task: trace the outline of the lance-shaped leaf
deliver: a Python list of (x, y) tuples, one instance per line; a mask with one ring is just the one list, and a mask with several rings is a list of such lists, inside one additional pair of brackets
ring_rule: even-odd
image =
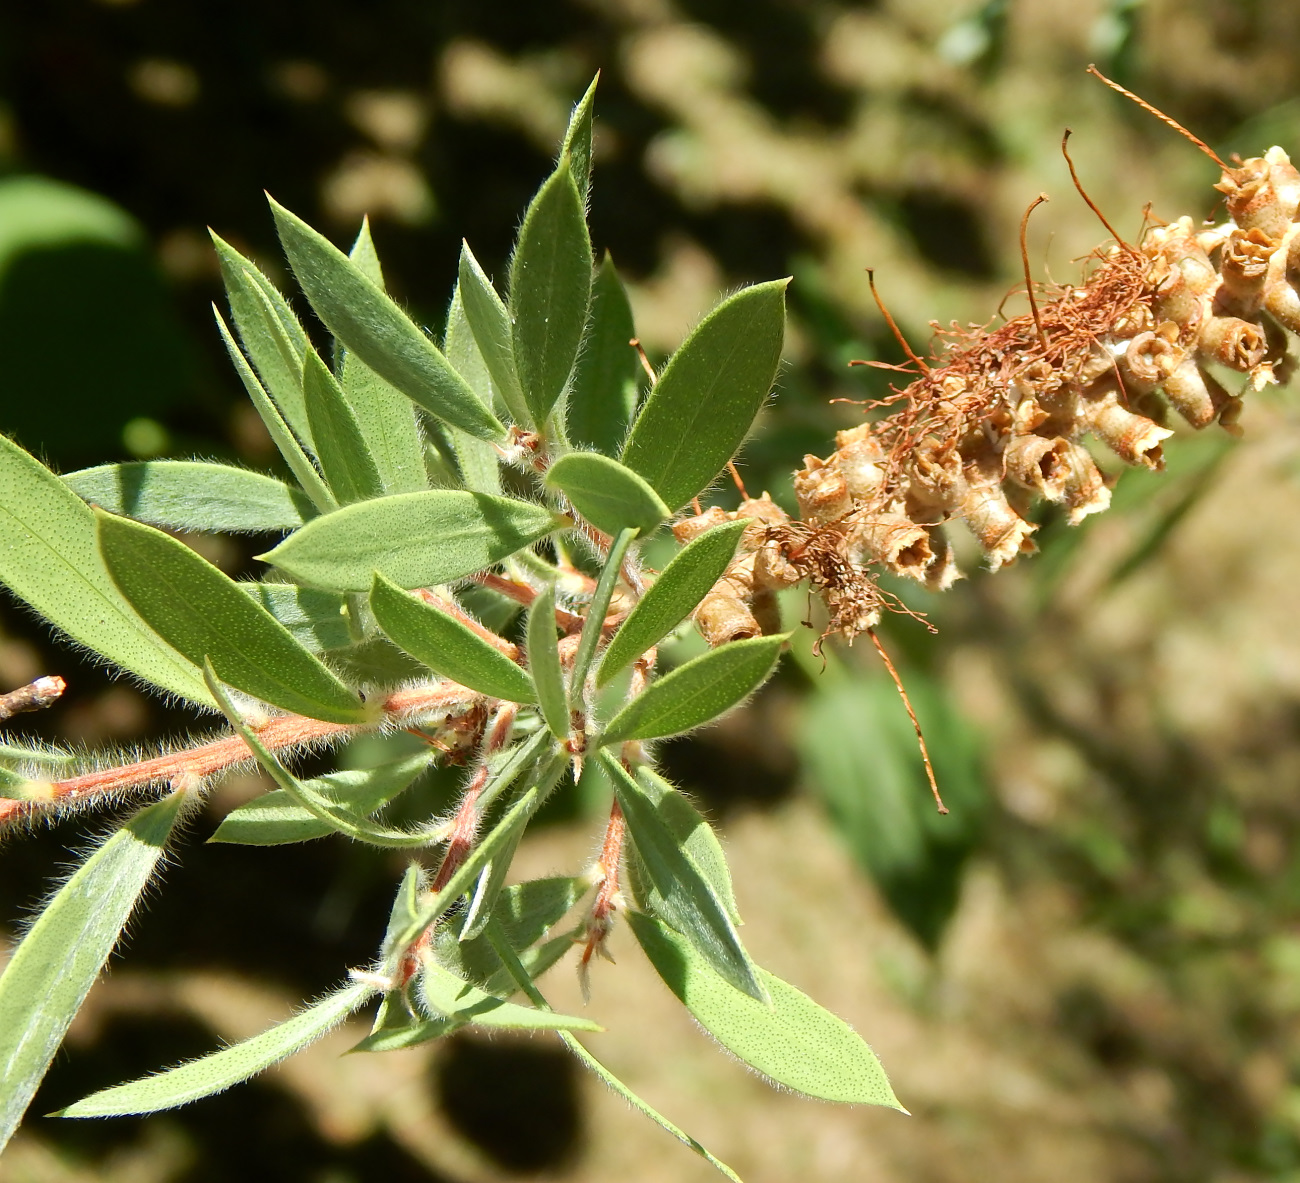
[(641, 371), (638, 356), (630, 342), (635, 335), (631, 305), (611, 257), (607, 251), (594, 279), (587, 335), (574, 372), (566, 413), (566, 431), (573, 442), (613, 457), (619, 454), (636, 406)]
[(721, 978), (686, 940), (668, 926), (638, 912), (628, 912), (628, 920), (638, 940), (662, 979), (713, 1037), (736, 1056), (778, 1084), (807, 1095), (838, 1102), (880, 1105), (903, 1110), (876, 1055), (849, 1025), (773, 974), (758, 970), (772, 1003), (767, 1006), (737, 991)]
[(543, 717), (552, 733), (561, 739), (569, 734), (569, 710), (556, 633), (554, 584), (547, 584), (530, 608), (527, 625), (527, 655), (528, 667)]
[(22, 1117), (70, 1023), (113, 948), (142, 891), (152, 877), (180, 811), (184, 793), (180, 791), (143, 810), (101, 845), (56, 894), (18, 945), (0, 977), (0, 1150), (6, 1144)]
[(379, 626), (398, 646), (437, 673), (494, 698), (521, 703), (536, 702), (536, 695), (529, 677), (520, 666), (465, 624), (435, 607), (419, 600), (377, 574), (370, 593), (370, 605)]
[(624, 707), (606, 727), (600, 742), (611, 745), (626, 741), (654, 739), (680, 734), (713, 720), (746, 699), (773, 671), (787, 634), (736, 641), (713, 649), (667, 673)]
[(0, 582), (69, 637), (140, 678), (193, 702), (212, 705), (197, 668), (150, 629), (115, 587), (98, 551), (93, 512), (56, 476), (5, 436), (0, 435)]
[[(742, 1183), (738, 1175), (697, 1141), (666, 1118), (635, 1093), (589, 1052), (570, 1032), (562, 1031), (557, 1035), (578, 1060), (604, 1083), (635, 1108), (701, 1157), (733, 1183)], [(494, 926), (489, 926), (488, 933), (516, 984), (539, 1009), (549, 1009), (547, 1002), (537, 989), (527, 969)]]
[(534, 423), (524, 397), (516, 367), (509, 314), (491, 282), (473, 254), (467, 242), (463, 242), (459, 265), (458, 291), (464, 315), (484, 364), (509, 413), (517, 423), (528, 425)]
[[(636, 779), (664, 826), (670, 833), (682, 852), (702, 875), (735, 924), (741, 923), (728, 865), (718, 837), (708, 822), (695, 808), (687, 797), (646, 765), (636, 769)], [(633, 895), (645, 909), (660, 915), (664, 914), (664, 902), (638, 861), (634, 859), (628, 864)]]
[(346, 599), (342, 595), (287, 583), (240, 582), (237, 586), (262, 606), (280, 623), (285, 626), (298, 642), (313, 653), (344, 648), (356, 642), (349, 628)]
[(259, 699), (292, 712), (333, 722), (356, 723), (369, 717), (357, 697), (279, 623), (232, 580), (184, 544), (151, 527), (96, 510), (101, 551), (114, 582), (140, 615), (178, 651), (198, 665), (208, 658), (223, 681)]
[(568, 158), (574, 179), (583, 202), (588, 198), (592, 165), (592, 131), (594, 98), (600, 75), (598, 71), (584, 95), (574, 107), (562, 144), (560, 155), (561, 159)]
[(214, 316), (229, 356), (255, 408), (290, 470), (317, 509), (323, 513), (337, 508), (337, 502), (312, 461), (259, 381), (257, 376), (240, 350), (219, 312), (213, 305)]
[(52, 768), (75, 766), (79, 758), (74, 754), (53, 748), (33, 747), (5, 742), (0, 742), (0, 767), (8, 767), (32, 765), (45, 766)]
[[(423, 459), (423, 442), (413, 402), (352, 354), (345, 353), (342, 369), (342, 386), (376, 466), (384, 493), (414, 492), (429, 487)], [(366, 218), (350, 254), (352, 261), (379, 289), (384, 287), (382, 272)]]
[(453, 1022), (495, 1028), (601, 1031), (602, 1027), (590, 1020), (532, 1008), (509, 1002), (461, 979), (434, 962), (426, 965), (421, 974), (420, 989), (422, 1000), (431, 1013)]
[(218, 258), (233, 320), (245, 352), (286, 423), (310, 451), (314, 446), (301, 386), (302, 360), (310, 346), (305, 333), (284, 298), (256, 266), (217, 235), (211, 234)]
[[(337, 831), (298, 803), (284, 789), (275, 789), (231, 810), (208, 842), (250, 845), (278, 845), (316, 839)], [(330, 804), (359, 818), (368, 817), (410, 786), (432, 763), (433, 752), (421, 752), (405, 759), (365, 770), (346, 770), (328, 774), (305, 783)]]
[(582, 517), (602, 531), (612, 535), (625, 528), (639, 529), (643, 535), (649, 534), (671, 515), (669, 509), (645, 480), (615, 460), (593, 452), (574, 452), (559, 458), (546, 473), (546, 484), (564, 493)]
[(692, 859), (683, 850), (679, 837), (666, 825), (644, 787), (607, 751), (599, 755), (612, 781), (615, 795), (627, 821), (627, 828), (661, 916), (689, 941), (704, 959), (735, 988), (764, 1004), (767, 999), (756, 968), (739, 939), (725, 903)]
[(325, 478), (340, 505), (380, 497), (385, 491), (376, 465), (357, 418), (332, 374), (314, 350), (309, 350), (305, 357), (302, 379), (304, 397), (318, 457)]
[(373, 984), (352, 982), (287, 1020), (259, 1034), (201, 1058), (153, 1075), (97, 1092), (59, 1111), (55, 1116), (74, 1118), (121, 1116), (152, 1113), (174, 1108), (222, 1091), (249, 1078), (308, 1046), (361, 1007), (376, 992)]
[(775, 379), (783, 341), (786, 279), (747, 287), (721, 303), (694, 330), (670, 360), (639, 412), (622, 453), (622, 462), (645, 478), (674, 512), (709, 485), (742, 444)]
[(445, 837), (446, 827), (436, 823), (421, 827), (413, 831), (392, 829), (375, 824), (337, 805), (310, 781), (301, 781), (292, 775), (274, 753), (269, 750), (236, 709), (226, 689), (215, 675), (211, 663), (207, 662), (204, 670), (205, 682), (234, 731), (281, 790), (305, 811), (332, 830), (359, 841), (382, 847), (403, 849), (427, 846)]
[(543, 184), (527, 210), (511, 264), (510, 295), (513, 352), (523, 394), (535, 425), (543, 425), (564, 389), (577, 356), (587, 318), (592, 280), (592, 255), (582, 199), (567, 159), (562, 158), (555, 172)]
[[(467, 321), (459, 284), (454, 291), (448, 314), (444, 343), (447, 359), (481, 399), (498, 411), (500, 400), (494, 395), (494, 383)], [(495, 445), (448, 426), (446, 430), (464, 486), (473, 491), (497, 494), (501, 492), (500, 456)]]
[(657, 644), (691, 614), (725, 571), (733, 557), (738, 540), (749, 522), (742, 520), (713, 528), (691, 542), (677, 554), (637, 603), (606, 649), (597, 672), (597, 686), (604, 686), (622, 669)]
[(275, 478), (230, 465), (198, 461), (153, 460), (104, 465), (64, 475), (63, 480), (80, 498), (111, 512), (170, 529), (230, 533), (293, 530), (316, 513), (309, 499), (300, 491)]
[(505, 429), (410, 318), (340, 250), (296, 216), (272, 201), (272, 208), (282, 243), (293, 270), (315, 312), (342, 344), (381, 377), (435, 416), (482, 439), (499, 439)]
[[(543, 939), (590, 888), (581, 877), (555, 877), (534, 880), (506, 887), (500, 892), (488, 910), (485, 923), (495, 923), (513, 948), (522, 955)], [(436, 950), (440, 962), (459, 976), (502, 996), (512, 991), (508, 975), (502, 977), (502, 965), (489, 940), (483, 935), (459, 936), (450, 928), (442, 928), (435, 936)]]
[(405, 589), (443, 584), (485, 569), (568, 523), (568, 519), (535, 504), (486, 494), (441, 489), (417, 493), (394, 495), (355, 504), (313, 520), (262, 557), (304, 583), (340, 591), (369, 592), (375, 571)]

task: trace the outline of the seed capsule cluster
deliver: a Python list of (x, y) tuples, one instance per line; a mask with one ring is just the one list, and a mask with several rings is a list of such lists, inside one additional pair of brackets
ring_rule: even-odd
[(1127, 463), (1160, 470), (1169, 407), (1196, 430), (1215, 422), (1235, 435), (1242, 403), (1206, 368), (1211, 362), (1246, 375), (1245, 390), (1287, 379), (1287, 330), (1300, 334), (1300, 173), (1278, 147), (1227, 169), (1218, 185), (1229, 215), (1224, 224), (1198, 229), (1190, 217), (1150, 227), (1136, 247), (1120, 241), (1099, 252), (1080, 286), (1036, 288), (1031, 312), (992, 329), (935, 326), (942, 347), (933, 363), (913, 357), (915, 380), (885, 401), (892, 413), (837, 434), (835, 451), (824, 459), (809, 455), (793, 479), (801, 520), (792, 521), (766, 497), (747, 500), (732, 515), (716, 509), (676, 527), (682, 540), (725, 518), (752, 518), (733, 566), (697, 613), (696, 622), (711, 645), (777, 629), (773, 592), (806, 578), (827, 603), (831, 630), (850, 638), (874, 626), (888, 601), (875, 579), (882, 569), (943, 591), (960, 577), (946, 530), (957, 519), (973, 533), (993, 570), (1035, 550), (1027, 509), (1038, 498), (1062, 504), (1072, 525), (1110, 505), (1110, 485), (1083, 441), (1091, 437)]

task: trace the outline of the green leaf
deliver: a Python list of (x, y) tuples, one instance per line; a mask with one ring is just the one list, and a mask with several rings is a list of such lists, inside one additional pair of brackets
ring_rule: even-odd
[(197, 668), (148, 627), (117, 590), (104, 565), (96, 543), (94, 514), (60, 479), (6, 437), (0, 435), (0, 582), (71, 638), (138, 677), (194, 703), (212, 705)]
[(263, 607), (290, 632), (298, 643), (313, 653), (344, 648), (353, 644), (354, 640), (348, 622), (346, 599), (338, 594), (286, 583), (240, 582), (236, 585)]
[(734, 707), (756, 690), (771, 675), (788, 634), (735, 641), (713, 649), (667, 673), (626, 705), (606, 727), (600, 743), (610, 745), (627, 741), (662, 738), (680, 734), (713, 720)]
[(382, 268), (373, 239), (368, 216), (363, 214), (362, 224), (348, 256), (365, 277), (382, 290), (385, 284)]
[(536, 702), (536, 695), (529, 677), (519, 665), (464, 624), (437, 608), (423, 602), (376, 574), (370, 596), (370, 605), (379, 626), (401, 648), (439, 674), (491, 697), (519, 703)]
[(637, 603), (606, 649), (597, 672), (596, 684), (603, 687), (621, 670), (657, 644), (691, 614), (720, 578), (733, 558), (738, 541), (749, 522), (742, 520), (713, 528), (691, 542), (677, 554)]
[[(459, 284), (454, 291), (448, 314), (444, 345), (448, 361), (466, 381), (484, 403), (500, 411), (499, 400), (494, 395), (494, 384), (466, 317)], [(446, 433), (454, 452), (463, 483), (469, 490), (493, 494), (501, 494), (500, 458), (497, 449), (493, 444), (476, 438), (449, 426)]]
[(412, 1015), (404, 1000), (391, 995), (385, 1001), (383, 1014), (377, 1017), (375, 1026), (371, 1033), (351, 1048), (350, 1052), (387, 1052), (421, 1045), (436, 1040), (461, 1029), (465, 1023), (445, 1018), (421, 1020)]
[(510, 316), (491, 282), (478, 263), (467, 242), (463, 242), (459, 265), (458, 291), (464, 316), (484, 365), (511, 416), (517, 423), (535, 426), (522, 390), (515, 361)]
[(527, 655), (528, 667), (543, 717), (552, 734), (562, 739), (568, 736), (570, 728), (569, 710), (556, 633), (554, 584), (547, 584), (529, 609), (527, 628)]
[(727, 1049), (768, 1078), (795, 1091), (831, 1101), (879, 1105), (902, 1110), (878, 1058), (850, 1026), (777, 976), (758, 970), (772, 1003), (767, 1006), (737, 991), (721, 978), (684, 938), (665, 925), (642, 913), (628, 912), (628, 919), (635, 935), (660, 976), (704, 1028)]
[[(208, 842), (265, 846), (309, 841), (335, 832), (334, 828), (300, 805), (284, 789), (275, 789), (231, 810)], [(410, 786), (433, 762), (433, 752), (421, 752), (405, 759), (366, 770), (339, 771), (305, 782), (332, 806), (360, 818), (368, 817)]]
[[(670, 1121), (637, 1095), (602, 1064), (570, 1032), (562, 1031), (557, 1034), (579, 1062), (634, 1107), (713, 1166), (733, 1183), (742, 1183), (739, 1176), (701, 1144)], [(495, 926), (489, 926), (488, 934), (516, 984), (539, 1009), (549, 1009), (547, 1002), (533, 983), (528, 972)]]
[(264, 389), (236, 343), (222, 317), (214, 305), (214, 315), (229, 356), (254, 406), (290, 470), (319, 512), (328, 512), (338, 507), (337, 503), (315, 466)]
[(218, 257), (231, 312), (243, 348), (278, 410), (290, 428), (310, 452), (315, 450), (301, 385), (302, 359), (310, 347), (305, 333), (284, 298), (257, 267), (217, 235), (210, 232)]
[[(414, 403), (355, 356), (345, 351), (342, 367), (342, 386), (376, 466), (384, 493), (399, 493), (419, 491), (429, 486), (423, 458), (423, 444)], [(384, 288), (383, 275), (370, 233), (368, 219), (364, 219), (361, 230), (349, 256), (366, 277), (379, 288)]]
[(630, 343), (635, 334), (632, 309), (625, 290), (607, 251), (595, 275), (587, 334), (574, 373), (566, 411), (566, 428), (572, 442), (610, 456), (618, 456), (636, 407), (641, 370), (637, 353)]
[(77, 764), (78, 757), (74, 754), (51, 748), (32, 748), (0, 741), (0, 766), (29, 765), (49, 766), (53, 769)]
[(542, 186), (526, 212), (511, 265), (510, 293), (513, 351), (520, 382), (534, 424), (542, 427), (565, 387), (581, 344), (589, 307), (593, 264), (582, 198), (565, 159)]
[(650, 485), (638, 475), (611, 458), (592, 452), (573, 452), (562, 457), (551, 466), (546, 475), (546, 484), (564, 493), (579, 513), (599, 530), (612, 535), (625, 528), (639, 529), (643, 535), (650, 533), (672, 514)]
[[(588, 884), (580, 877), (555, 877), (533, 880), (504, 888), (487, 911), (486, 923), (497, 923), (512, 947), (521, 954), (542, 940), (588, 890)], [(501, 980), (502, 965), (489, 940), (480, 934), (459, 938), (449, 929), (441, 929), (435, 937), (435, 947), (440, 963), (458, 975), (496, 993), (505, 994), (509, 982)]]
[(315, 312), (342, 344), (377, 374), (435, 416), (482, 439), (498, 439), (505, 433), (502, 425), (447, 362), (443, 355), (405, 313), (341, 251), (301, 220), (272, 200), (271, 204), (282, 243), (295, 274)]
[(273, 477), (229, 465), (198, 461), (153, 460), (104, 465), (71, 473), (61, 478), (76, 495), (110, 512), (171, 529), (229, 533), (293, 530), (316, 513), (311, 502), (302, 492)]
[(585, 203), (588, 199), (592, 166), (592, 130), (594, 98), (600, 75), (598, 71), (584, 95), (575, 106), (570, 118), (560, 153), (560, 160), (567, 158), (581, 199)]
[(639, 412), (622, 453), (622, 462), (645, 478), (674, 512), (706, 488), (741, 446), (775, 379), (783, 341), (786, 279), (747, 287), (719, 304), (688, 337), (670, 360)]
[(535, 504), (486, 494), (440, 489), (385, 497), (353, 505), (313, 520), (262, 557), (303, 583), (340, 591), (369, 592), (376, 570), (400, 587), (413, 588), (446, 583), (485, 569), (568, 523), (567, 519)]
[(601, 751), (600, 758), (612, 782), (616, 798), (626, 818), (628, 833), (635, 847), (660, 915), (685, 937), (726, 981), (761, 1003), (768, 1001), (757, 971), (737, 935), (726, 904), (690, 857), (684, 851), (681, 839), (665, 823), (648, 791), (610, 753)]
[(623, 563), (627, 550), (637, 533), (635, 529), (623, 528), (614, 535), (587, 611), (569, 679), (569, 695), (573, 710), (583, 709), (587, 690), (587, 677), (600, 640), (614, 591), (622, 575)]
[(356, 1011), (376, 992), (370, 983), (352, 982), (289, 1019), (249, 1039), (165, 1071), (97, 1092), (54, 1114), (66, 1118), (109, 1117), (152, 1113), (173, 1108), (218, 1093), (255, 1075), (311, 1044)]
[(304, 398), (322, 472), (340, 505), (380, 497), (384, 491), (376, 464), (354, 413), (333, 375), (313, 349), (305, 357), (302, 379)]
[(143, 810), (104, 842), (59, 890), (18, 945), (0, 977), (0, 1149), (6, 1144), (22, 1117), (70, 1023), (111, 952), (138, 899), (152, 877), (180, 811), (185, 794), (179, 791)]
[(446, 836), (446, 826), (434, 823), (413, 831), (397, 830), (375, 825), (336, 804), (317, 789), (312, 781), (300, 781), (291, 774), (242, 718), (212, 669), (211, 662), (205, 664), (205, 681), (232, 728), (276, 784), (302, 809), (332, 830), (358, 841), (389, 848), (413, 848), (430, 845)]
[[(714, 830), (683, 793), (672, 786), (647, 765), (636, 769), (636, 779), (662, 824), (669, 832), (681, 851), (700, 873), (735, 924), (741, 923), (729, 869), (721, 844)], [(664, 902), (645, 875), (644, 868), (631, 866), (634, 896), (652, 912), (664, 914)]]
[(425, 1005), (431, 1013), (446, 1020), (485, 1027), (530, 1030), (567, 1030), (602, 1031), (601, 1026), (589, 1020), (511, 1003), (464, 981), (435, 963), (427, 963), (420, 976), (420, 994)]
[(299, 644), (286, 629), (227, 576), (182, 543), (149, 526), (96, 510), (100, 548), (114, 582), (143, 618), (178, 651), (199, 666), (207, 656), (223, 680), (250, 695), (292, 712), (339, 723), (360, 723), (369, 717), (361, 702), (318, 659)]

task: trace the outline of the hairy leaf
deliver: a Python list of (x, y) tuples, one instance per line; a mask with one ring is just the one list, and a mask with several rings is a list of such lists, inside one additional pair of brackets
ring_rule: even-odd
[(527, 655), (528, 667), (543, 717), (552, 733), (559, 738), (567, 737), (570, 729), (569, 709), (556, 633), (554, 584), (548, 584), (534, 602), (529, 611), (527, 627)]
[(573, 109), (563, 141), (560, 154), (561, 159), (568, 158), (573, 176), (582, 201), (586, 203), (589, 193), (592, 164), (592, 131), (594, 99), (599, 77), (599, 71), (582, 97)]
[(314, 350), (309, 350), (305, 358), (302, 378), (304, 399), (322, 472), (338, 502), (342, 505), (381, 496), (384, 490), (377, 467), (357, 418), (334, 377)]
[(96, 850), (53, 897), (19, 943), (0, 978), (0, 1150), (6, 1144), (21, 1119), (71, 1021), (112, 950), (139, 897), (153, 875), (181, 809), (184, 793), (179, 791), (140, 812)]
[(772, 1002), (767, 1006), (738, 991), (720, 977), (688, 942), (666, 925), (638, 912), (630, 912), (627, 917), (636, 937), (662, 979), (715, 1039), (739, 1058), (769, 1078), (797, 1092), (832, 1101), (880, 1105), (902, 1110), (877, 1057), (851, 1027), (789, 984), (762, 969), (758, 972)]
[(635, 528), (648, 535), (670, 516), (670, 511), (650, 486), (640, 476), (611, 458), (592, 452), (574, 452), (562, 457), (551, 466), (546, 475), (546, 484), (564, 493), (577, 511), (596, 528), (611, 535), (625, 528)]
[(637, 603), (608, 646), (597, 671), (597, 686), (604, 686), (622, 669), (657, 644), (690, 615), (723, 574), (734, 555), (737, 543), (748, 522), (738, 521), (713, 528), (691, 542), (677, 554)]
[(724, 301), (701, 322), (672, 357), (640, 410), (623, 450), (622, 462), (645, 478), (674, 512), (707, 487), (731, 458), (743, 442), (775, 379), (783, 340), (786, 279), (747, 287)]
[(56, 476), (10, 440), (0, 434), (0, 581), (65, 634), (140, 678), (192, 702), (211, 705), (198, 668), (169, 645), (142, 620), (113, 583), (97, 548), (94, 513)]
[(435, 963), (428, 963), (423, 970), (420, 979), (420, 994), (430, 1012), (447, 1020), (487, 1027), (514, 1029), (602, 1031), (602, 1027), (590, 1020), (532, 1008), (508, 1002), (461, 979)]
[(254, 406), (290, 470), (319, 512), (329, 512), (337, 507), (337, 502), (315, 466), (264, 389), (236, 343), (222, 317), (214, 306), (214, 313), (218, 327), (229, 356)]
[(293, 712), (334, 722), (351, 723), (363, 721), (368, 715), (357, 697), (263, 608), (220, 571), (182, 543), (149, 526), (96, 510), (100, 548), (114, 582), (143, 618), (178, 651), (198, 665), (208, 658), (224, 681), (257, 698)]
[(253, 1037), (177, 1067), (92, 1094), (54, 1115), (69, 1118), (105, 1117), (153, 1113), (172, 1108), (218, 1093), (259, 1073), (279, 1061), (299, 1051), (345, 1020), (376, 992), (370, 983), (352, 982), (289, 1019)]
[(382, 290), (372, 282), (356, 264), (303, 221), (273, 201), (272, 207), (283, 246), (296, 276), (317, 315), (348, 350), (397, 389), (437, 417), (482, 439), (498, 439), (505, 433), (501, 424), (454, 370), (430, 340)]
[(478, 263), (467, 243), (463, 243), (459, 264), (458, 292), (464, 315), (480, 355), (492, 382), (513, 419), (523, 425), (532, 425), (533, 421), (523, 394), (516, 365), (509, 314), (491, 282)]
[(337, 593), (302, 587), (288, 583), (241, 582), (236, 585), (265, 608), (278, 622), (285, 626), (299, 643), (312, 652), (341, 649), (353, 644), (355, 639), (349, 629), (346, 599)]
[[(228, 814), (208, 842), (250, 845), (275, 845), (312, 840), (336, 831), (300, 805), (284, 789), (275, 789), (239, 806)], [(433, 762), (431, 750), (367, 770), (347, 770), (327, 774), (306, 783), (332, 805), (361, 818), (371, 815), (411, 785)]]
[(467, 626), (446, 613), (417, 599), (377, 574), (370, 595), (370, 605), (379, 626), (396, 644), (435, 672), (491, 697), (519, 703), (536, 702), (536, 695), (529, 677), (520, 666)]
[(621, 762), (602, 751), (600, 758), (612, 781), (614, 792), (626, 818), (628, 833), (634, 845), (660, 915), (690, 943), (727, 982), (763, 1004), (767, 1001), (758, 973), (737, 935), (727, 905), (685, 850), (681, 839), (665, 823), (648, 791), (626, 771)]
[(306, 335), (284, 298), (256, 266), (217, 235), (212, 233), (233, 320), (244, 350), (281, 415), (302, 444), (311, 452), (315, 450), (301, 385), (303, 357), (310, 348)]
[(64, 475), (63, 480), (79, 497), (106, 510), (165, 528), (227, 533), (293, 530), (316, 513), (311, 502), (302, 492), (273, 477), (225, 464), (197, 461), (153, 460), (104, 465)]
[(600, 741), (604, 744), (669, 737), (686, 732), (713, 720), (743, 701), (767, 679), (774, 669), (787, 634), (736, 641), (713, 649), (667, 673), (624, 707), (607, 726)]
[(618, 456), (636, 407), (641, 370), (637, 354), (630, 342), (635, 335), (632, 308), (610, 255), (607, 251), (594, 279), (588, 330), (574, 373), (566, 411), (566, 427), (571, 441), (609, 456)]
[(587, 318), (592, 280), (592, 255), (582, 198), (567, 159), (562, 158), (555, 172), (543, 184), (527, 210), (511, 264), (510, 295), (513, 352), (523, 394), (534, 423), (541, 428), (564, 389), (577, 356)]
[(446, 583), (487, 568), (568, 522), (540, 506), (512, 499), (458, 490), (431, 490), (426, 492), (395, 495), (359, 503), (313, 520), (262, 557), (304, 583), (340, 591), (369, 592), (376, 570), (401, 588), (412, 588)]
[[(500, 411), (500, 400), (495, 395), (495, 385), (467, 320), (459, 285), (454, 290), (448, 313), (444, 347), (448, 360), (486, 405)], [(448, 427), (447, 433), (464, 486), (473, 491), (494, 494), (501, 494), (500, 459), (496, 448), (492, 443), (479, 439), (457, 429)]]

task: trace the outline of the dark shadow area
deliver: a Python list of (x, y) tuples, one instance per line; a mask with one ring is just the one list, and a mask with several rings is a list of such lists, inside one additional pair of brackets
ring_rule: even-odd
[(578, 1155), (582, 1139), (582, 1124), (577, 1083), (578, 1066), (565, 1051), (525, 1037), (488, 1039), (467, 1035), (451, 1036), (436, 1065), (436, 1085), (441, 1107), (457, 1130), (501, 1167), (519, 1174), (558, 1169)]

